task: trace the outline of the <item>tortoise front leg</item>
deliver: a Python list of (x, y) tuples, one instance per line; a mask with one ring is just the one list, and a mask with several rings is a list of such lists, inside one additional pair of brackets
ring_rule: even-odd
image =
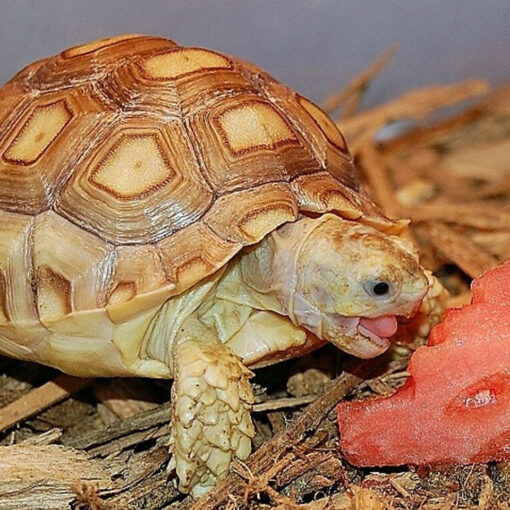
[[(227, 345), (249, 366), (260, 366), (306, 353), (312, 347), (313, 339), (309, 342), (308, 336), (304, 329), (293, 324), (288, 318), (269, 311), (255, 311), (236, 333), (228, 340)], [(317, 340), (317, 347), (323, 343)]]
[(171, 450), (173, 454), (169, 468), (175, 468), (179, 479), (179, 489), (183, 492), (191, 492), (194, 497), (198, 497), (215, 485), (217, 481), (227, 475), (233, 457), (243, 460), (249, 457), (254, 430), (250, 415), (253, 399), (249, 378), (253, 375), (230, 349), (218, 340), (214, 341), (209, 336), (189, 335), (190, 325), (188, 320), (185, 335), (174, 347), (174, 382), (172, 388)]

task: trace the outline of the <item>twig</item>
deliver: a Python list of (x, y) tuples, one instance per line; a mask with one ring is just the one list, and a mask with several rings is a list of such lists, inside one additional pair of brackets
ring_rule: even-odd
[(468, 129), (480, 120), (485, 110), (483, 104), (477, 104), (452, 117), (443, 120), (430, 126), (423, 127), (419, 127), (402, 134), (396, 138), (388, 140), (383, 143), (384, 150), (388, 152), (395, 152), (421, 146), (431, 146), (439, 143), (443, 146), (447, 146), (451, 143), (452, 139), (457, 140), (460, 131)]
[(62, 434), (62, 430), (58, 428), (53, 428), (45, 432), (34, 436), (32, 436), (22, 441), (21, 441), (20, 445), (27, 445), (40, 446), (49, 445), (57, 442), (61, 438)]
[(63, 374), (31, 391), (0, 410), (0, 432), (40, 412), (54, 404), (68, 397), (72, 394), (82, 389), (90, 383), (91, 379), (73, 377), (68, 375)]
[(438, 109), (456, 104), (464, 100), (485, 94), (489, 88), (488, 84), (482, 80), (470, 80), (459, 83), (442, 86), (433, 86), (416, 89), (382, 105), (363, 112), (353, 117), (345, 118), (337, 123), (349, 141), (366, 131), (371, 135), (376, 133), (382, 127), (391, 122), (407, 119), (416, 119), (424, 117)]
[(375, 148), (372, 143), (365, 143), (361, 149), (359, 156), (361, 165), (364, 173), (367, 178), (371, 191), (371, 195), (375, 201), (383, 210), (388, 216), (396, 218), (400, 216), (400, 209), (398, 201), (395, 196), (395, 193), (384, 161)]
[(394, 477), (390, 477), (389, 480), (390, 483), (400, 495), (404, 497), (409, 499), (413, 497), (412, 496)]
[[(252, 455), (245, 465), (255, 478), (259, 478), (275, 467), (287, 455), (294, 456), (293, 451), (302, 444), (307, 436), (311, 436), (315, 432), (325, 416), (338, 401), (355, 385), (362, 379), (350, 374), (343, 374), (327, 385), (323, 395), (316, 400), (285, 430), (275, 436)], [(211, 492), (196, 502), (190, 509), (195, 510), (212, 510), (229, 503), (229, 495), (240, 498), (246, 485), (238, 475), (231, 473)], [(280, 467), (286, 467), (287, 462)], [(278, 473), (272, 472), (273, 477)]]
[[(336, 483), (343, 470), (341, 463), (339, 452), (333, 452), (327, 449), (321, 448), (319, 449), (310, 451), (294, 462), (286, 469), (277, 476), (275, 481), (277, 487), (283, 487), (307, 473), (309, 473), (311, 478), (320, 474), (324, 480), (324, 473), (317, 467), (324, 466), (329, 466), (334, 463), (334, 469), (330, 469), (335, 473), (327, 473), (335, 476)], [(309, 484), (303, 488), (309, 494)], [(296, 488), (294, 485), (291, 492), (296, 492)]]
[(253, 406), (253, 412), (257, 412), (274, 411), (281, 409), (296, 407), (308, 404), (312, 402), (317, 399), (318, 395), (307, 395), (299, 397), (282, 398), (270, 400)]
[(79, 449), (89, 449), (104, 445), (134, 433), (141, 431), (146, 431), (162, 425), (166, 425), (170, 422), (171, 414), (171, 408), (170, 404), (166, 404), (124, 421), (116, 422), (105, 429), (94, 430), (76, 438), (71, 438), (64, 443)]
[(439, 251), (466, 273), (473, 278), (478, 277), (481, 273), (498, 265), (497, 259), (484, 251), (473, 243), (467, 238), (449, 226), (438, 222), (430, 222), (428, 232), (429, 242)]
[[(370, 84), (374, 79), (386, 66), (389, 60), (396, 53), (396, 47), (394, 46), (389, 48), (359, 74), (349, 81), (347, 85), (338, 92), (327, 98), (323, 105), (324, 110), (329, 113), (333, 112), (354, 95), (359, 100)], [(354, 114), (356, 112), (352, 111), (348, 113)]]

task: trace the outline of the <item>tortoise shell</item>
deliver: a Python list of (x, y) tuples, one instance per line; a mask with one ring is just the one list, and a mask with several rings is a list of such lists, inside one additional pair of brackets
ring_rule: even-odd
[[(320, 108), (249, 63), (203, 48), (187, 48), (162, 38), (128, 35), (98, 41), (69, 49), (54, 57), (32, 63), (0, 89), (0, 351), (13, 356), (69, 367), (69, 348), (81, 354), (95, 344), (81, 347), (77, 338), (91, 342), (127, 327), (125, 337), (132, 335), (133, 328), (146, 328), (151, 312), (172, 296), (180, 293), (225, 265), (243, 247), (257, 242), (282, 223), (295, 220), (300, 211), (319, 213), (329, 211), (391, 231), (396, 224), (383, 217), (360, 191), (357, 176), (343, 136)], [(68, 371), (80, 374), (79, 360)], [(111, 373), (120, 375), (121, 369), (112, 362)], [(58, 361), (58, 353), (66, 351), (65, 362)], [(98, 346), (96, 358), (105, 355)], [(117, 345), (121, 357), (128, 354)]]

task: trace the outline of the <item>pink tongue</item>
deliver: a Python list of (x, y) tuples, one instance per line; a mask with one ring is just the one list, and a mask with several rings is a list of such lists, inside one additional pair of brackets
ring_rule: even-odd
[(382, 338), (388, 338), (395, 334), (397, 330), (397, 321), (395, 316), (382, 316), (377, 318), (361, 318), (359, 325), (375, 334), (376, 335)]

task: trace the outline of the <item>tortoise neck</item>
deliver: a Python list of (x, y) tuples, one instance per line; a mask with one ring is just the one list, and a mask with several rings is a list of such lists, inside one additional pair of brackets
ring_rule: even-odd
[(296, 288), (298, 276), (298, 264), (300, 256), (307, 243), (309, 236), (322, 222), (322, 218), (314, 218), (302, 217), (298, 220), (281, 226), (255, 246), (245, 251), (240, 257), (240, 277), (245, 286), (258, 295), (258, 300), (263, 296), (272, 303), (270, 309), (287, 316), (296, 324), (301, 323), (295, 312), (297, 295)]

